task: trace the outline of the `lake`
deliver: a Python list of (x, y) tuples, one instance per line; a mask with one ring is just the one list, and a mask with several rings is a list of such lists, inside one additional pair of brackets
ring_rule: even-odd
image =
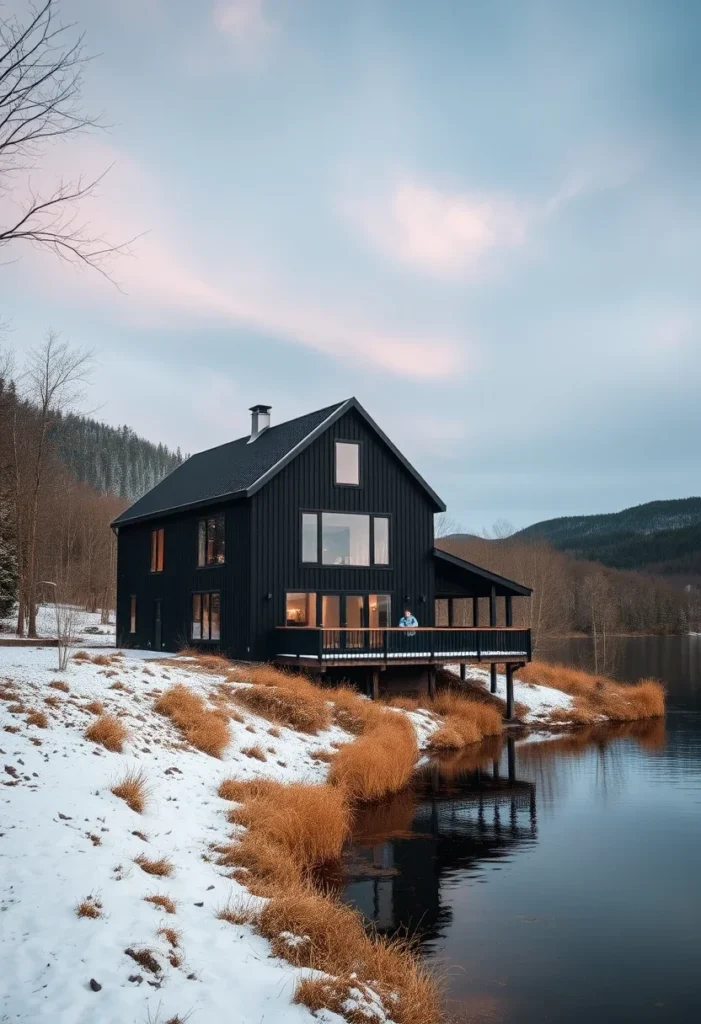
[[(346, 900), (356, 906), (385, 933), (408, 932), (416, 937), (428, 961), (445, 973), (450, 1007), (462, 1020), (480, 1022), (629, 1022), (686, 1022), (699, 1018), (701, 993), (701, 636), (628, 638), (620, 643), (616, 673), (622, 680), (654, 675), (668, 686), (667, 720), (597, 728), (542, 742), (496, 741), (434, 762), (419, 774), (413, 789), (362, 815), (340, 885)], [(590, 664), (591, 648), (588, 640), (569, 640), (556, 655), (580, 666)]]

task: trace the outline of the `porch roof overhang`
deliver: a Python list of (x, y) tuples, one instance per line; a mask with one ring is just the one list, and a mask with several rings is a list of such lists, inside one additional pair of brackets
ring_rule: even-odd
[(435, 562), (435, 593), (437, 598), (456, 597), (490, 597), (494, 588), (495, 596), (528, 597), (532, 595), (532, 589), (460, 558), (440, 549), (434, 548), (433, 555)]

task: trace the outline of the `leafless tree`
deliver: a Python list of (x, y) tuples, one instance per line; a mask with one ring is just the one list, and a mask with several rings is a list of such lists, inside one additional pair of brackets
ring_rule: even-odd
[(49, 144), (64, 137), (104, 127), (99, 120), (86, 113), (82, 106), (83, 74), (89, 58), (85, 51), (83, 34), (75, 34), (75, 26), (58, 22), (58, 0), (41, 0), (38, 4), (30, 4), (25, 21), (13, 16), (0, 19), (0, 194), (10, 197), (15, 210), (4, 210), (0, 221), (0, 247), (23, 241), (47, 250), (72, 263), (89, 266), (105, 274), (109, 259), (126, 249), (126, 245), (116, 245), (99, 236), (79, 216), (81, 201), (92, 195), (103, 176), (62, 181), (45, 192), (34, 188), (31, 174), (38, 170)]
[(460, 534), (465, 532), (464, 528), (461, 523), (446, 512), (442, 512), (435, 516), (434, 521), (434, 536), (437, 538), (443, 538), (455, 534)]
[(42, 345), (30, 350), (21, 382), (22, 397), (32, 406), (33, 414), (19, 422), (16, 415), (13, 427), (13, 438), (17, 519), (17, 543), (20, 556), (19, 587), (18, 634), (22, 635), (26, 617), (29, 637), (36, 637), (37, 546), (40, 492), (45, 469), (50, 428), (56, 413), (72, 409), (80, 399), (91, 368), (92, 352), (72, 348), (54, 332), (49, 330)]

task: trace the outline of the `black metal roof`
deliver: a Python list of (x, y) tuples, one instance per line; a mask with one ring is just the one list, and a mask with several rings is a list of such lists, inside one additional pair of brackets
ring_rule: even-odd
[(489, 596), (493, 585), (497, 596), (529, 596), (533, 593), (531, 588), (508, 579), (438, 548), (434, 548), (433, 554), (438, 563), (437, 569), (440, 575), (436, 582), (436, 589), (439, 596), (441, 587), (441, 575), (448, 582), (456, 583), (465, 587), (470, 593), (476, 596)]
[(117, 526), (166, 514), (185, 508), (205, 505), (217, 500), (238, 497), (250, 497), (349, 409), (356, 409), (428, 493), (439, 511), (446, 509), (441, 500), (365, 411), (355, 397), (346, 400), (266, 429), (251, 443), (249, 435), (191, 456), (113, 521), (112, 525)]

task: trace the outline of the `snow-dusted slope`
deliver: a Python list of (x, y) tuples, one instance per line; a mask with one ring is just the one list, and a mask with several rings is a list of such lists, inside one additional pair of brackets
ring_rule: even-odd
[[(514, 698), (516, 703), (522, 705), (529, 710), (520, 718), (526, 724), (532, 726), (547, 725), (554, 711), (570, 711), (574, 705), (572, 696), (553, 688), (523, 682), (515, 678), (514, 683)], [(490, 675), (489, 669), (469, 668), (469, 678), (482, 684), (489, 689)], [(506, 699), (506, 675), (497, 673), (497, 696), (504, 700)], [(449, 667), (458, 674), (459, 670), (458, 665)]]
[[(25, 708), (45, 710), (49, 717), (48, 729), (26, 725), (26, 713), (12, 713), (10, 700), (0, 703), (0, 1022), (71, 1024), (160, 1024), (191, 1013), (192, 1024), (312, 1021), (309, 1011), (290, 1002), (299, 971), (271, 957), (267, 943), (246, 926), (237, 927), (215, 919), (215, 910), (244, 890), (215, 866), (209, 847), (230, 837), (225, 804), (215, 795), (223, 777), (263, 775), (288, 780), (321, 781), (328, 765), (314, 759), (314, 752), (351, 738), (337, 727), (310, 738), (281, 727), (279, 738), (270, 734), (271, 723), (242, 711), (243, 723), (230, 722), (234, 738), (223, 762), (186, 746), (171, 722), (152, 711), (157, 691), (180, 681), (206, 695), (218, 681), (144, 656), (125, 656), (116, 667), (73, 661), (61, 678), (54, 670), (55, 650), (0, 648), (0, 681), (12, 680)], [(112, 753), (85, 740), (82, 733), (94, 716), (81, 708), (88, 700), (100, 700), (107, 711), (121, 716), (131, 733), (123, 754)], [(110, 784), (130, 767), (144, 768), (151, 793), (145, 813), (136, 814), (110, 792)], [(147, 876), (133, 861), (139, 854), (173, 861), (172, 878)], [(101, 904), (102, 917), (78, 919), (74, 907), (89, 896)], [(150, 950), (160, 970), (152, 974), (133, 960), (126, 950)], [(143, 899), (161, 893), (177, 901), (177, 913), (169, 915)], [(266, 753), (265, 763), (244, 756), (240, 749), (258, 743)], [(179, 932), (177, 949), (157, 931), (164, 926)], [(59, 677), (69, 685), (68, 694), (47, 686)], [(56, 709), (43, 703), (47, 695), (58, 699)], [(116, 681), (128, 689), (110, 689)]]

